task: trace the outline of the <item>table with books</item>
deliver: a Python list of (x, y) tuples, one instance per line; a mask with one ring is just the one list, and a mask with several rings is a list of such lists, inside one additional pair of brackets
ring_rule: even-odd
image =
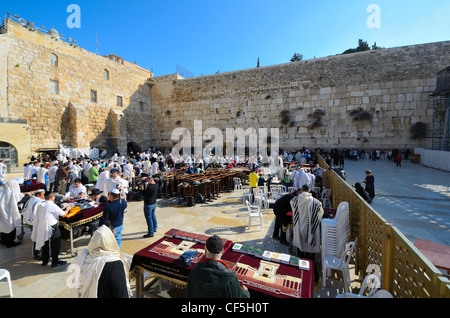
[(39, 190), (41, 189), (46, 190), (45, 184), (37, 181), (38, 180), (30, 180), (20, 184), (19, 185), (21, 193), (27, 193)]
[[(252, 297), (303, 298), (312, 298), (314, 293), (314, 264), (307, 260), (300, 259), (296, 256), (260, 249), (254, 246), (233, 242), (223, 238), (224, 248), (222, 259), (227, 264), (229, 268), (235, 271), (241, 284), (248, 288)], [(166, 279), (180, 286), (186, 286), (190, 272), (196, 264), (203, 261), (205, 257), (205, 252), (204, 248), (209, 235), (199, 234), (172, 229), (157, 241), (134, 254), (130, 269), (136, 279), (136, 298), (142, 298), (146, 292), (144, 277), (149, 274), (154, 279)], [(196, 251), (189, 266), (186, 266), (180, 256), (187, 251)]]
[[(91, 204), (87, 201), (80, 210), (76, 213), (72, 213), (73, 215), (69, 212), (67, 216), (59, 218), (59, 226), (63, 228), (69, 232), (70, 244), (70, 252), (72, 256), (76, 256), (77, 254), (74, 250), (73, 241), (74, 243), (74, 229), (81, 226), (86, 225), (97, 220), (101, 218), (103, 214), (104, 206)], [(68, 201), (73, 203), (73, 201)]]

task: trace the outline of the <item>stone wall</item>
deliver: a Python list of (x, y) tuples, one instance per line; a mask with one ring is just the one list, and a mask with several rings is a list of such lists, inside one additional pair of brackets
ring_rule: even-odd
[(427, 137), (431, 137), (432, 116), (433, 112), (429, 96), (433, 91), (436, 84), (436, 73), (450, 64), (450, 42), (433, 43), (329, 57), (186, 79), (174, 76), (156, 77), (152, 96), (155, 125), (158, 129), (153, 134), (154, 143), (166, 147), (172, 147), (171, 133), (175, 127), (185, 127), (193, 134), (193, 120), (202, 120), (203, 130), (210, 127), (216, 127), (220, 129), (241, 127), (270, 128), (280, 127), (280, 148), (295, 149), (303, 147), (378, 149), (411, 148), (431, 145), (431, 138), (411, 140), (409, 130), (412, 125), (420, 121), (429, 125)]
[[(146, 83), (151, 73), (117, 63), (61, 40), (56, 40), (48, 34), (25, 27), (11, 20), (7, 20), (7, 33), (0, 36), (0, 116), (12, 118), (26, 119), (30, 127), (31, 151), (34, 153), (43, 148), (59, 148), (59, 144), (82, 148), (96, 147), (102, 149), (112, 145), (123, 154), (126, 150), (127, 143), (132, 141), (140, 144), (144, 147), (150, 147), (150, 140), (148, 134), (137, 134), (136, 129), (150, 131), (151, 111), (151, 103), (150, 88)], [(55, 94), (50, 92), (50, 80), (59, 81), (59, 93)], [(53, 66), (50, 62), (51, 53), (58, 57), (58, 66)], [(91, 102), (91, 90), (97, 91), (97, 102)], [(0, 140), (8, 142), (11, 136), (0, 136)], [(122, 106), (118, 106), (117, 96), (122, 96)], [(104, 78), (104, 69), (109, 71), (109, 79)], [(123, 129), (113, 129), (112, 127), (126, 127)], [(124, 136), (117, 136), (118, 132), (124, 133)], [(119, 123), (113, 120), (124, 122)]]
[[(38, 31), (33, 31), (11, 20), (7, 20), (7, 32), (0, 35), (0, 117), (27, 120), (31, 153), (43, 148), (57, 148), (61, 145), (83, 148), (96, 147), (102, 149), (108, 148), (125, 153), (128, 143), (138, 144), (143, 150), (153, 146), (172, 148), (172, 133), (175, 128), (184, 127), (194, 134), (194, 121), (201, 120), (202, 130), (218, 128), (225, 133), (225, 128), (279, 128), (279, 148), (295, 150), (302, 147), (380, 149), (427, 147), (431, 146), (432, 103), (429, 97), (436, 85), (436, 73), (450, 65), (450, 42), (441, 42), (329, 57), (186, 79), (176, 74), (149, 79), (152, 75), (141, 68), (115, 62)], [(428, 127), (427, 138), (411, 140), (409, 130), (416, 122), (426, 123)], [(50, 80), (59, 81), (59, 91), (56, 95), (50, 92)], [(58, 66), (52, 66), (50, 62), (51, 53), (58, 57)], [(4, 133), (0, 136), (0, 141), (8, 142), (14, 138)], [(97, 91), (97, 102), (91, 102), (91, 90)], [(123, 106), (117, 106), (117, 96), (122, 96)], [(103, 77), (105, 68), (109, 73), (109, 80)]]

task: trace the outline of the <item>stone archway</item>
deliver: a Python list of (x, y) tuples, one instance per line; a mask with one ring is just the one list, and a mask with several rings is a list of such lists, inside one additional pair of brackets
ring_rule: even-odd
[(12, 144), (5, 142), (0, 141), (0, 160), (5, 160), (5, 164), (16, 167), (18, 164), (18, 155), (17, 150)]
[[(10, 148), (10, 154), (12, 149), (15, 162), (10, 166), (15, 167), (23, 165), (25, 163), (29, 162), (31, 155), (31, 147), (30, 126), (26, 124), (6, 123), (0, 123), (0, 141), (4, 147), (2, 148)], [(6, 155), (6, 149), (4, 149), (5, 153)]]

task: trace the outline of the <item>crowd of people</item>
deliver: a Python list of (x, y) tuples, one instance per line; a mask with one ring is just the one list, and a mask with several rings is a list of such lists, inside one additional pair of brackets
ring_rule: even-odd
[[(154, 149), (137, 153), (130, 153), (126, 156), (115, 154), (110, 159), (90, 158), (84, 155), (77, 158), (42, 156), (34, 159), (24, 166), (24, 181), (34, 179), (45, 184), (45, 190), (38, 190), (32, 196), (22, 194), (17, 180), (8, 181), (0, 193), (0, 210), (10, 217), (0, 222), (1, 242), (8, 247), (15, 247), (19, 242), (15, 241), (16, 230), (22, 222), (32, 227), (33, 258), (42, 262), (42, 266), (60, 267), (66, 265), (65, 261), (59, 260), (61, 237), (58, 220), (69, 213), (70, 205), (55, 203), (56, 199), (66, 201), (88, 200), (104, 206), (103, 214), (91, 236), (90, 244), (76, 259), (75, 264), (80, 265), (82, 285), (75, 293), (81, 297), (128, 297), (130, 293), (126, 267), (121, 254), (121, 237), (124, 215), (127, 208), (127, 197), (132, 179), (140, 176), (146, 185), (142, 191), (144, 217), (147, 224), (147, 232), (143, 238), (153, 237), (158, 227), (155, 211), (158, 192), (158, 180), (174, 169), (185, 169), (186, 173), (199, 173), (212, 167), (228, 168), (246, 167), (250, 170), (249, 183), (252, 188), (264, 185), (269, 189), (275, 177), (287, 188), (296, 189), (277, 200), (273, 208), (275, 219), (273, 238), (279, 239), (282, 244), (286, 244), (286, 226), (291, 221), (297, 234), (294, 241), (300, 255), (313, 261), (320, 245), (318, 226), (322, 217), (329, 217), (314, 194), (316, 187), (321, 186), (324, 169), (318, 165), (315, 152), (303, 147), (297, 151), (283, 151), (278, 155), (263, 158), (259, 153), (257, 157), (241, 156), (217, 156), (212, 152), (205, 156), (185, 155), (177, 156)], [(215, 238), (207, 244), (207, 261), (192, 272), (188, 285), (188, 296), (213, 295), (198, 286), (204, 271), (218, 271), (216, 279), (224, 284), (209, 283), (217, 286), (217, 295), (248, 297), (248, 291), (239, 287), (229, 270), (220, 261), (221, 250), (220, 239)], [(338, 151), (332, 148), (331, 152), (320, 151), (329, 165), (343, 167), (345, 159), (361, 156), (358, 151)], [(370, 202), (374, 196), (374, 179), (369, 170), (365, 182), (367, 188), (356, 191)], [(0, 161), (0, 182), (4, 181), (5, 171)], [(262, 172), (263, 168), (268, 169), (267, 180)], [(292, 219), (286, 216), (288, 210), (293, 212)], [(304, 169), (303, 164), (311, 164), (311, 169)], [(91, 275), (94, 267), (96, 277)]]

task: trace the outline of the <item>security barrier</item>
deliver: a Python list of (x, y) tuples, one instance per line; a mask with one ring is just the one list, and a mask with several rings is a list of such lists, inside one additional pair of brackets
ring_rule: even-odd
[(348, 184), (333, 171), (328, 169), (329, 167), (320, 155), (318, 155), (318, 164), (328, 172), (323, 173), (323, 183), (326, 188), (331, 189), (331, 197), (334, 210), (343, 201), (348, 202), (350, 211), (350, 240), (357, 240), (357, 251), (355, 259), (355, 271), (362, 278), (369, 272), (373, 270), (381, 271), (381, 288), (388, 290), (395, 298), (450, 298), (450, 282), (401, 232), (378, 213), (362, 198), (356, 193), (352, 187)]

